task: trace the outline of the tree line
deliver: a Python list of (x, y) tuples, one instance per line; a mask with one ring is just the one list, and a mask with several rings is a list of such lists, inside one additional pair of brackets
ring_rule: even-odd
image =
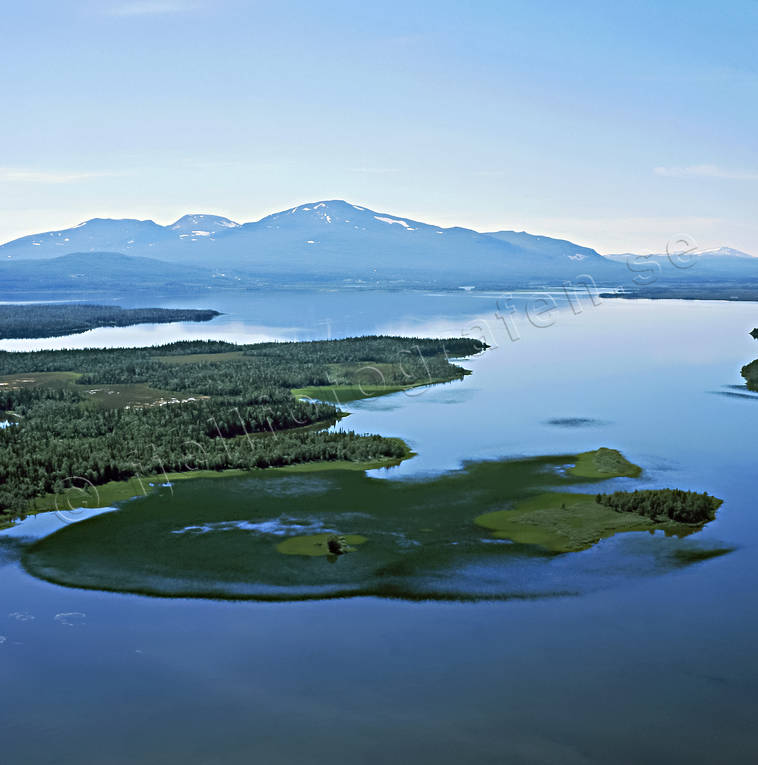
[(0, 339), (50, 337), (81, 333), (99, 327), (121, 327), (144, 323), (193, 322), (208, 321), (221, 314), (214, 310), (194, 309), (139, 308), (125, 309), (121, 307), (83, 304), (18, 304), (16, 305), (0, 305)]
[(619, 491), (609, 494), (597, 494), (595, 501), (618, 512), (630, 512), (647, 517), (657, 522), (668, 520), (688, 524), (702, 524), (714, 519), (716, 511), (721, 501), (707, 493), (700, 493), (675, 489), (663, 489), (659, 490), (636, 490), (632, 492)]

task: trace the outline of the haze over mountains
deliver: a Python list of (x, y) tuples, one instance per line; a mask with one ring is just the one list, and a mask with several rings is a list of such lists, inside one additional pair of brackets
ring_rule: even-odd
[[(152, 221), (93, 219), (71, 228), (23, 237), (0, 246), (0, 289), (20, 289), (22, 283), (41, 289), (68, 288), (73, 282), (83, 287), (127, 282), (131, 273), (152, 286), (289, 286), (314, 283), (401, 286), (507, 288), (562, 284), (588, 274), (600, 285), (619, 286), (632, 281), (626, 255), (605, 257), (590, 248), (564, 240), (512, 231), (483, 233), (460, 227), (444, 228), (373, 210), (336, 199), (302, 205), (243, 224), (215, 215), (186, 215), (166, 227)], [(724, 248), (695, 256), (698, 269), (667, 268), (666, 278), (758, 279), (758, 259)], [(651, 256), (664, 269), (666, 256)]]
[(43, 260), (0, 261), (0, 294), (19, 293), (31, 291), (80, 295), (90, 291), (120, 293), (127, 287), (132, 291), (151, 291), (159, 287), (162, 291), (186, 292), (195, 289), (206, 290), (210, 287), (237, 287), (240, 280), (210, 272), (208, 269), (185, 265), (180, 269), (175, 265), (155, 259), (110, 252), (88, 252), (71, 254)]
[(642, 256), (628, 253), (616, 255), (606, 255), (608, 259), (621, 263), (642, 263), (642, 259), (656, 263), (663, 269), (671, 270), (673, 268), (681, 273), (682, 278), (693, 278), (699, 280), (741, 280), (758, 279), (758, 258), (738, 250), (727, 247), (669, 254), (654, 254)]

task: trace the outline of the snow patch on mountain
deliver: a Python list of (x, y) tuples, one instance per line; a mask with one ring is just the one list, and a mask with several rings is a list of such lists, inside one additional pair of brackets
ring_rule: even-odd
[(373, 216), (377, 220), (389, 224), (399, 224), (407, 230), (412, 231), (416, 230), (415, 228), (410, 226), (406, 221), (379, 216)]
[(225, 217), (203, 214), (192, 214), (183, 216), (173, 224), (166, 228), (173, 231), (189, 233), (196, 235), (205, 236), (204, 232), (210, 235), (215, 233), (220, 230), (227, 230), (239, 228), (240, 224)]

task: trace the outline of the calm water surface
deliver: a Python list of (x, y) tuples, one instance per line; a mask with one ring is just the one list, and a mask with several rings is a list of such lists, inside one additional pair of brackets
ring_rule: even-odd
[[(34, 580), (17, 564), (24, 538), (49, 533), (62, 523), (52, 515), (33, 518), (0, 536), (0, 677), (4, 694), (2, 761), (12, 763), (210, 763), (383, 762), (456, 763), (753, 762), (758, 691), (757, 518), (754, 445), (758, 400), (741, 387), (740, 366), (758, 355), (758, 344), (746, 334), (758, 323), (755, 304), (624, 301), (584, 305), (579, 315), (564, 304), (549, 327), (534, 327), (522, 312), (528, 297), (514, 298), (515, 315), (500, 296), (500, 316), (510, 317), (510, 328), (497, 315), (496, 295), (411, 293), (300, 293), (252, 295), (204, 300), (227, 314), (208, 325), (169, 325), (100, 330), (64, 340), (4, 341), (3, 348), (143, 344), (193, 336), (238, 340), (324, 337), (379, 332), (444, 336), (466, 334), (483, 337), (494, 347), (463, 364), (474, 373), (462, 381), (349, 405), (345, 428), (405, 437), (420, 456), (380, 475), (390, 480), (457, 469), (465, 460), (581, 451), (603, 445), (616, 447), (645, 468), (640, 486), (704, 489), (726, 500), (717, 520), (696, 537), (703, 543), (736, 548), (726, 556), (682, 568), (649, 568), (651, 548), (671, 541), (647, 534), (620, 535), (584, 552), (554, 559), (549, 576), (581, 594), (568, 597), (459, 604), (419, 603), (362, 599), (286, 604), (157, 599), (65, 589)], [(525, 589), (546, 571), (515, 567), (507, 572), (513, 590)]]

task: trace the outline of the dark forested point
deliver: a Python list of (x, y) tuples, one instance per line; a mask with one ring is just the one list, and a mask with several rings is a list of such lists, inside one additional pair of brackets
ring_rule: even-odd
[(700, 525), (713, 520), (717, 509), (721, 504), (720, 500), (706, 493), (700, 493), (675, 489), (663, 489), (659, 490), (641, 490), (630, 492), (616, 492), (609, 494), (597, 494), (596, 501), (619, 512), (635, 513), (656, 521), (669, 520), (679, 523)]
[[(758, 359), (753, 361), (742, 367), (741, 372), (742, 377), (745, 379), (747, 388), (754, 391), (758, 391)], [(755, 328), (749, 333), (754, 339), (758, 339), (758, 328)]]
[(742, 377), (745, 378), (747, 389), (758, 391), (758, 359), (757, 359), (742, 367), (741, 372)]
[(636, 300), (640, 299), (657, 300), (721, 300), (751, 302), (758, 300), (758, 283), (754, 278), (736, 280), (727, 278), (723, 278), (714, 281), (706, 280), (686, 280), (680, 283), (668, 282), (662, 282), (647, 286), (640, 286), (626, 285), (623, 290), (600, 292), (599, 297), (603, 299), (617, 299)]
[[(375, 462), (400, 460), (409, 454), (406, 445), (397, 439), (322, 430), (343, 415), (338, 407), (343, 386), (349, 389), (351, 398), (369, 395), (462, 378), (467, 372), (447, 359), (480, 353), (487, 345), (465, 337), (446, 340), (375, 336), (326, 341), (235, 345), (227, 342), (185, 341), (159, 347), (22, 352), (0, 352), (0, 420), (12, 423), (0, 430), (0, 512), (10, 517), (24, 512), (33, 498), (156, 474), (261, 468), (319, 461)], [(323, 390), (322, 401), (295, 398), (293, 389)]]
[(81, 333), (100, 327), (121, 327), (147, 323), (196, 322), (208, 321), (220, 315), (218, 311), (206, 309), (185, 309), (141, 308), (125, 309), (120, 307), (82, 304), (27, 304), (23, 305), (0, 305), (0, 339), (50, 337)]

